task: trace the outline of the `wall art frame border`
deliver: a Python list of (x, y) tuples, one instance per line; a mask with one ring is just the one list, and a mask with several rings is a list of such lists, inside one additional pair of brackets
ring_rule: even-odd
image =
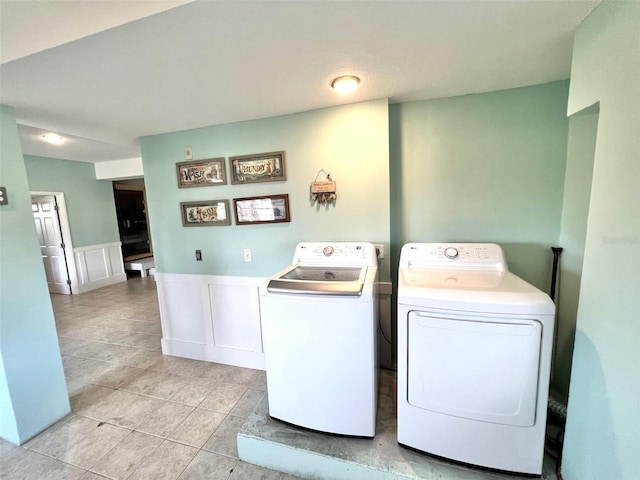
[[(220, 226), (227, 226), (231, 225), (231, 219), (229, 207), (229, 200), (223, 199), (221, 200), (211, 200), (187, 202), (181, 202), (180, 205), (181, 218), (183, 227)], [(222, 211), (225, 215), (220, 215)]]
[(271, 195), (239, 198), (233, 199), (236, 225), (262, 224), (273, 223), (287, 223), (291, 221), (288, 194)]
[(179, 188), (185, 188), (209, 186), (217, 186), (227, 184), (227, 177), (224, 157), (214, 158), (202, 160), (180, 162), (176, 163), (176, 169), (178, 184)]
[(231, 185), (281, 181), (286, 181), (286, 151), (276, 151), (264, 153), (229, 157), (229, 167), (231, 174)]

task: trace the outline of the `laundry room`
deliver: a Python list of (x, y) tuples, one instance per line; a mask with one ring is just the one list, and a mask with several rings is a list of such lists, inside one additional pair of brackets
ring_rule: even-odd
[[(269, 415), (301, 426), (327, 432), (369, 435), (371, 399), (361, 398), (363, 392), (370, 392), (371, 364), (364, 361), (366, 350), (355, 338), (370, 339), (372, 329), (355, 325), (356, 300), (292, 292), (289, 284), (266, 293), (262, 279), (300, 261), (299, 242), (327, 243), (365, 241), (382, 245), (386, 252), (378, 264), (378, 285), (391, 289), (397, 278), (400, 247), (414, 239), (424, 242), (491, 242), (501, 244), (509, 270), (546, 293), (550, 289), (553, 247), (560, 236), (570, 120), (565, 116), (570, 83), (561, 81), (523, 88), (429, 101), (392, 104), (380, 100), (274, 118), (142, 138), (142, 152), (158, 270), (156, 274), (164, 316), (163, 350), (169, 354), (226, 362), (231, 351), (235, 362), (246, 367), (266, 369), (270, 392)], [(199, 190), (175, 188), (175, 157), (181, 155), (186, 144), (201, 158), (231, 157), (249, 152), (286, 151), (286, 181), (215, 186), (217, 198), (226, 198), (288, 194), (289, 222), (220, 226), (210, 235), (205, 228), (179, 228), (179, 219), (165, 214), (181, 202), (198, 200)], [(268, 447), (270, 437), (287, 438), (291, 432), (270, 433), (257, 444), (251, 431), (239, 436), (240, 457), (276, 469), (297, 470), (286, 461), (264, 460), (287, 457)], [(393, 371), (405, 351), (396, 351), (400, 329), (395, 319), (395, 303), (391, 299), (389, 311), (379, 310), (381, 321), (377, 336), (386, 335), (392, 344), (391, 363), (380, 357), (380, 363)], [(524, 472), (541, 474), (544, 425), (540, 420), (517, 451), (530, 450)], [(309, 186), (319, 174), (335, 181), (336, 200), (322, 204), (312, 201)], [(552, 321), (545, 309), (545, 370), (539, 378), (549, 378)], [(516, 472), (522, 466), (514, 454), (512, 462), (474, 463)], [(507, 428), (494, 434), (509, 446), (517, 441)], [(351, 394), (349, 375), (359, 379), (360, 390)], [(354, 415), (344, 416), (350, 405), (357, 405), (359, 424)], [(566, 395), (568, 377), (555, 380)], [(312, 394), (315, 381), (327, 388)], [(526, 419), (543, 417), (544, 408)], [(546, 399), (533, 397), (539, 409)], [(546, 397), (546, 387), (532, 390)], [(510, 457), (498, 449), (491, 456)], [(247, 249), (252, 253), (250, 263), (243, 256)], [(459, 387), (460, 394), (468, 398), (468, 392)], [(390, 388), (384, 379), (381, 390)], [(244, 335), (228, 334), (239, 329)], [(268, 423), (257, 432), (273, 427)], [(390, 224), (379, 220), (388, 216)]]
[[(263, 369), (264, 327), (258, 292), (262, 280), (289, 264), (297, 242), (371, 241), (387, 250), (379, 265), (377, 283), (391, 287), (396, 279), (401, 246), (414, 238), (421, 241), (496, 242), (503, 247), (510, 270), (545, 291), (549, 289), (552, 259), (549, 245), (555, 245), (560, 235), (570, 121), (565, 114), (570, 82), (562, 81), (523, 88), (429, 101), (390, 104), (386, 101), (374, 101), (267, 119), (142, 138), (142, 149), (149, 210), (153, 232), (160, 302), (163, 307), (163, 348), (166, 354), (205, 359)], [(253, 197), (288, 194), (289, 222), (222, 226), (218, 228), (184, 228), (178, 205), (201, 199), (200, 189), (177, 188), (175, 159), (183, 156), (187, 145), (195, 158), (229, 157), (250, 152), (285, 151), (286, 181), (214, 186), (216, 198)], [(336, 186), (336, 200), (323, 204), (311, 200), (308, 186), (319, 176), (330, 175)], [(393, 345), (392, 360), (385, 366), (395, 370), (396, 338), (395, 308), (390, 308), (391, 319), (383, 328)], [(28, 165), (34, 187), (46, 181), (38, 176), (38, 158), (30, 157)], [(567, 393), (569, 366), (559, 366), (568, 376), (556, 380), (561, 391)], [(561, 351), (564, 362), (571, 356)], [(594, 139), (584, 136), (585, 145)], [(594, 154), (587, 148), (581, 155)], [(588, 202), (581, 211), (586, 215)]]
[[(569, 82), (562, 81), (529, 87), (453, 98), (390, 105), (385, 99), (286, 116), (142, 138), (142, 151), (158, 282), (168, 281), (180, 290), (175, 295), (176, 302), (190, 297), (194, 309), (200, 309), (199, 290), (187, 293), (180, 277), (194, 279), (201, 275), (217, 276), (216, 282), (268, 276), (287, 265), (298, 241), (368, 241), (386, 246), (385, 259), (380, 263), (379, 282), (393, 283), (401, 245), (409, 241), (481, 241), (501, 243), (513, 272), (547, 292), (551, 273), (551, 246), (559, 240), (569, 123), (565, 113)], [(195, 158), (231, 157), (252, 152), (286, 151), (286, 181), (210, 187), (217, 199), (288, 193), (291, 222), (224, 226), (216, 229), (181, 227), (179, 215), (166, 215), (177, 210), (180, 203), (200, 199), (200, 188), (177, 189), (174, 165), (188, 144)], [(310, 200), (310, 185), (321, 171), (330, 175), (336, 186), (336, 200), (323, 204)], [(246, 285), (245, 299), (255, 296), (256, 285)], [(251, 262), (244, 261), (243, 251), (251, 250)], [(257, 316), (245, 311), (241, 321)], [(184, 337), (187, 342), (198, 341), (197, 337)], [(196, 250), (201, 251), (201, 260), (196, 260)], [(172, 292), (168, 283), (162, 293)]]
[[(635, 58), (637, 37), (625, 18), (625, 11), (638, 14), (638, 7), (603, 5), (577, 30), (570, 75), (511, 88), (484, 89), (425, 99), (369, 98), (322, 107), (211, 124), (199, 120), (182, 128), (139, 137), (140, 158), (134, 159), (138, 173), (128, 171), (119, 178), (143, 177), (154, 262), (153, 277), (135, 279), (154, 283), (158, 293), (162, 355), (269, 372), (268, 345), (279, 352), (270, 361), (288, 376), (271, 377), (274, 399), (285, 406), (271, 416), (314, 431), (361, 436), (350, 445), (343, 438), (305, 431), (302, 442), (324, 444), (312, 461), (292, 453), (286, 465), (289, 430), (274, 430), (265, 396), (241, 429), (237, 445), (258, 465), (308, 477), (324, 465), (325, 458), (373, 458), (376, 477), (365, 469), (336, 473), (331, 464), (325, 478), (386, 478), (382, 463), (392, 464), (396, 478), (426, 478), (439, 468), (422, 465), (421, 447), (386, 436), (366, 451), (361, 448), (380, 427), (396, 433), (399, 374), (407, 376), (408, 332), (401, 328), (398, 303), (402, 247), (414, 243), (450, 245), (456, 252), (438, 255), (455, 260), (467, 245), (496, 245), (490, 256), (500, 259), (499, 275), (510, 273), (547, 295), (555, 285), (554, 305), (544, 304), (545, 321), (528, 318), (509, 330), (517, 337), (538, 336), (545, 347), (521, 339), (505, 355), (515, 356), (528, 349), (548, 356), (509, 365), (511, 377), (549, 375), (552, 394), (562, 401), (562, 428), (554, 440), (566, 446), (545, 458), (543, 480), (559, 480), (560, 454), (566, 480), (632, 479), (638, 463), (629, 445), (637, 433), (624, 418), (640, 391), (628, 382), (637, 354), (638, 266), (637, 186), (637, 109), (629, 108), (640, 100), (637, 64), (617, 58)], [(105, 162), (94, 170), (83, 163), (20, 151), (16, 109), (2, 104), (3, 175), (25, 192), (65, 192), (78, 275), (92, 276), (83, 259), (103, 261), (108, 275), (86, 289), (127, 281), (119, 251), (112, 185), (122, 164)], [(344, 404), (331, 395), (302, 397), (316, 378), (348, 397), (351, 376), (357, 376), (368, 393), (362, 424), (343, 430), (354, 418), (342, 412)], [(357, 309), (350, 297), (358, 297), (367, 316), (376, 319), (365, 331), (372, 348), (349, 347), (348, 340), (366, 335), (340, 326)], [(26, 269), (2, 256), (17, 281), (2, 280), (2, 291), (40, 279), (39, 265)], [(530, 426), (543, 412), (546, 395), (529, 397), (528, 413), (518, 412), (516, 428)], [(538, 475), (539, 458), (522, 470), (514, 463), (483, 464), (472, 456), (459, 462), (503, 471)], [(16, 202), (11, 195), (3, 213), (3, 229), (12, 227)], [(326, 328), (297, 330), (296, 318), (326, 321)], [(468, 479), (511, 478), (472, 467)], [(29, 238), (32, 221), (28, 205), (17, 212), (29, 221), (16, 237)], [(297, 279), (305, 285), (291, 287), (290, 268), (312, 266)], [(315, 289), (313, 300), (299, 306), (300, 288)], [(18, 304), (4, 302), (3, 311), (20, 320)], [(288, 390), (319, 409), (313, 412), (292, 400)], [(452, 363), (463, 357), (443, 348), (438, 351)], [(336, 291), (341, 274), (353, 290)], [(406, 405), (408, 422), (424, 418)], [(277, 306), (278, 287), (290, 303)], [(72, 183), (82, 184), (81, 195), (70, 194)], [(564, 247), (556, 266), (552, 247)], [(293, 344), (303, 336), (314, 348)], [(108, 205), (89, 214), (83, 206)], [(320, 418), (334, 400), (331, 418)], [(327, 375), (325, 364), (344, 375)], [(468, 401), (471, 388), (459, 390)], [(473, 317), (486, 321), (486, 310)], [(538, 452), (540, 429), (534, 433)], [(329, 306), (331, 296), (341, 297)]]

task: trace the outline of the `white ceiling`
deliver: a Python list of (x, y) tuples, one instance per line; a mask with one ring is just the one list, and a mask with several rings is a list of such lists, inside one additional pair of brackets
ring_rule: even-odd
[[(0, 102), (15, 108), (24, 154), (93, 162), (140, 157), (137, 137), (286, 114), (374, 99), (389, 98), (391, 102), (419, 100), (512, 88), (569, 78), (574, 30), (601, 0), (411, 1), (151, 1), (52, 1), (0, 0)], [(362, 78), (361, 88), (349, 97), (339, 96), (328, 85), (339, 74), (355, 74)], [(41, 142), (43, 131), (55, 131), (69, 140), (59, 148)]]

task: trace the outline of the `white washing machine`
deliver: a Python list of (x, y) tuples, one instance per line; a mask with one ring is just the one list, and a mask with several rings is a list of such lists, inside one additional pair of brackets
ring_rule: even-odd
[(400, 257), (398, 290), (398, 443), (435, 455), (478, 466), (518, 473), (540, 475), (542, 471), (555, 306), (546, 294), (509, 272), (501, 248), (495, 244), (413, 244), (403, 246)]
[(374, 290), (377, 277), (377, 260), (374, 246), (370, 243), (341, 242), (337, 243), (299, 243), (295, 250), (292, 265), (270, 278), (261, 288), (261, 310), (263, 345), (266, 363), (269, 411), (271, 417), (299, 426), (323, 432), (353, 436), (374, 437), (377, 399), (377, 349), (376, 344), (377, 316)]

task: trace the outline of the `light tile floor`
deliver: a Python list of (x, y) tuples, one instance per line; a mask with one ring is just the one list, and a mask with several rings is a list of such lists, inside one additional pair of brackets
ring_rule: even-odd
[(156, 286), (153, 277), (135, 277), (125, 282), (78, 295), (51, 295), (72, 413), (19, 448), (0, 439), (0, 478), (4, 480), (105, 479), (125, 480), (243, 479), (290, 480), (296, 477), (242, 462), (238, 458), (236, 436), (246, 419), (266, 393), (266, 375), (261, 371), (162, 355), (160, 345), (161, 331)]

